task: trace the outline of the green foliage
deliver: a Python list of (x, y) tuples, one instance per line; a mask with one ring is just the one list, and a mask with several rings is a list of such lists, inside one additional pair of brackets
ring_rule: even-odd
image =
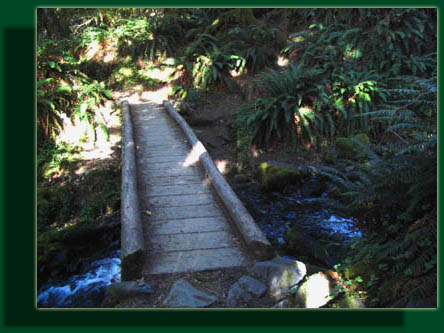
[(386, 149), (380, 152), (380, 157), (373, 156), (372, 160), (347, 173), (331, 168), (324, 168), (324, 175), (333, 182), (338, 190), (340, 205), (350, 214), (358, 219), (362, 230), (366, 231), (366, 236), (357, 242), (355, 254), (350, 256), (347, 268), (356, 274), (373, 272), (367, 276), (368, 284), (369, 302), (371, 306), (390, 306), (401, 307), (436, 303), (436, 252), (437, 232), (436, 223), (437, 185), (437, 89), (435, 68), (427, 79), (414, 76), (399, 76), (387, 80), (387, 86), (384, 90), (387, 99), (379, 105), (381, 108), (365, 115), (384, 130), (379, 139)]
[(120, 90), (131, 90), (140, 84), (140, 88), (147, 91), (152, 90), (158, 86), (161, 82), (159, 80), (155, 79), (150, 76), (151, 72), (150, 71), (152, 67), (149, 65), (144, 65), (144, 68), (139, 68), (141, 67), (131, 62), (121, 62), (119, 65), (115, 66), (112, 73), (109, 77), (107, 81), (107, 85), (113, 89)]
[(352, 279), (360, 274), (363, 276), (364, 283), (359, 287), (367, 293), (367, 305), (374, 307), (412, 307), (422, 303), (430, 305), (436, 304), (437, 272), (437, 252), (436, 243), (437, 239), (436, 218), (436, 211), (432, 211), (416, 221), (407, 223), (399, 226), (397, 232), (393, 232), (393, 222), (386, 222), (385, 225), (391, 225), (392, 232), (385, 234), (380, 231), (370, 234), (356, 243), (356, 249), (353, 254), (349, 256), (349, 264), (344, 265), (345, 273)]
[(85, 125), (89, 126), (93, 141), (96, 142), (96, 129), (97, 125), (102, 130), (108, 140), (109, 136), (108, 131), (103, 119), (98, 111), (98, 106), (103, 104), (106, 98), (111, 99), (110, 91), (106, 90), (104, 84), (95, 81), (90, 83), (86, 83), (80, 86), (77, 91), (78, 95), (77, 96), (80, 102), (76, 106), (73, 113), (73, 117)]
[(178, 59), (174, 64), (176, 71), (173, 75), (180, 72), (182, 84), (188, 87), (207, 89), (211, 87), (224, 86), (232, 90), (235, 88), (231, 78), (230, 72), (243, 73), (246, 63), (244, 58), (235, 54), (232, 43), (224, 43), (216, 37), (212, 35), (203, 33), (198, 35), (194, 41), (184, 51), (184, 56)]
[(260, 85), (270, 98), (260, 98), (245, 108), (250, 115), (246, 123), (254, 128), (252, 140), (260, 144), (265, 144), (274, 140), (289, 140), (303, 144), (316, 142), (318, 137), (324, 134), (332, 136), (335, 132), (335, 126), (331, 114), (338, 108), (331, 104), (323, 90), (323, 71), (317, 68), (307, 69), (300, 65), (296, 66), (291, 65), (280, 72), (271, 69), (261, 75)]
[(197, 57), (192, 70), (193, 82), (195, 87), (200, 87), (205, 90), (208, 86), (213, 86), (220, 82), (227, 86), (229, 89), (233, 87), (229, 77), (229, 71), (233, 70), (237, 72), (242, 72), (245, 65), (245, 60), (239, 56), (233, 55), (225, 54), (219, 50), (215, 50), (214, 53), (208, 55), (201, 55)]
[(356, 247), (358, 251), (352, 257), (352, 264), (365, 263), (365, 267), (371, 266), (378, 267), (374, 271), (379, 280), (375, 279), (367, 288), (375, 304), (385, 306), (390, 305), (403, 307), (409, 304), (424, 301), (436, 294), (436, 251), (437, 231), (436, 227), (437, 173), (436, 124), (428, 127), (423, 125), (434, 122), (434, 111), (428, 113), (429, 121), (413, 117), (407, 119), (397, 116), (391, 117), (392, 125), (389, 130), (402, 130), (396, 138), (400, 143), (393, 145), (394, 153), (373, 161), (368, 165), (363, 165), (352, 173), (345, 174), (333, 169), (324, 169), (324, 175), (331, 179), (340, 190), (339, 200), (348, 213), (356, 217), (360, 222), (361, 229), (366, 231), (366, 237), (362, 239)]
[(74, 163), (80, 160), (78, 153), (79, 148), (62, 142), (56, 143), (53, 141), (48, 141), (43, 144), (38, 146), (37, 155), (37, 171), (38, 179), (44, 178), (45, 180), (49, 180), (52, 172), (61, 169), (65, 168)]
[[(255, 25), (249, 25), (247, 29), (243, 28), (239, 26), (231, 29), (227, 33), (219, 32), (218, 34), (204, 33), (197, 34), (191, 43), (184, 48), (182, 57), (178, 58), (175, 64), (177, 72), (181, 72), (181, 80), (182, 85), (205, 89), (211, 87), (224, 86), (231, 90), (237, 89), (230, 76), (243, 74), (247, 68), (253, 72), (255, 72), (271, 64), (275, 56), (273, 50), (269, 48), (273, 43), (274, 32), (263, 29)], [(185, 38), (191, 37), (196, 30), (191, 30)]]
[(249, 110), (257, 110), (251, 115), (250, 122), (256, 129), (254, 140), (260, 144), (267, 144), (271, 138), (286, 139), (301, 144), (312, 143), (318, 143), (325, 138), (331, 138), (337, 135), (349, 136), (361, 132), (368, 132), (376, 129), (375, 125), (368, 115), (369, 112), (374, 110), (375, 103), (386, 100), (385, 92), (380, 88), (385, 83), (378, 83), (374, 78), (382, 78), (374, 72), (364, 73), (352, 71), (341, 73), (332, 72), (329, 78), (327, 70), (316, 67), (308, 68), (301, 64), (297, 66), (291, 64), (288, 68), (278, 71), (271, 69), (261, 75), (261, 88), (271, 97), (266, 99), (258, 99), (249, 106)]
[[(85, 49), (87, 54), (95, 47), (99, 46), (103, 46), (111, 36), (111, 31), (97, 27), (89, 27), (84, 30), (80, 36), (80, 40), (78, 44), (77, 49)], [(86, 59), (89, 60), (91, 59)]]
[[(251, 123), (257, 130), (252, 140), (264, 145), (272, 141), (285, 139), (302, 144), (319, 142), (339, 135), (347, 137), (359, 133), (367, 133), (377, 137), (386, 131), (387, 122), (382, 121), (381, 114), (377, 115), (376, 111), (386, 106), (397, 93), (407, 93), (407, 102), (409, 91), (415, 93), (416, 88), (401, 92), (400, 86), (405, 79), (417, 85), (414, 80), (436, 70), (436, 23), (425, 21), (433, 17), (433, 12), (411, 9), (362, 9), (357, 10), (341, 9), (312, 9), (301, 10), (298, 15), (313, 22), (307, 30), (301, 31), (290, 36), (292, 41), (283, 50), (297, 66), (292, 65), (280, 71), (270, 70), (262, 75), (262, 89), (275, 99), (258, 99), (248, 107), (251, 114)], [(296, 113), (303, 107), (309, 110), (303, 116)], [(291, 119), (295, 117), (299, 118), (295, 125)], [(424, 81), (423, 88), (430, 85)]]
[(383, 90), (380, 88), (384, 86), (383, 78), (374, 71), (364, 72), (349, 71), (342, 73), (333, 72), (331, 77), (332, 81), (330, 88), (332, 93), (329, 97), (331, 104), (335, 106), (339, 111), (333, 119), (338, 133), (348, 136), (361, 131), (368, 132), (374, 128), (373, 122), (367, 114), (371, 111), (378, 102), (384, 101), (386, 97)]
[(361, 166), (358, 173), (354, 178), (358, 180), (353, 182), (345, 175), (340, 175), (338, 171), (326, 173), (342, 186), (345, 193), (344, 198), (349, 208), (353, 208), (353, 214), (358, 214), (367, 222), (375, 220), (379, 221), (386, 218), (389, 211), (389, 219), (414, 219), (423, 215), (436, 204), (437, 148), (437, 127), (436, 82), (434, 77), (426, 80), (417, 78), (410, 80), (404, 77), (397, 80), (399, 88), (395, 89), (398, 94), (391, 93), (384, 110), (378, 110), (368, 115), (386, 123), (386, 131), (384, 137), (393, 153), (384, 155), (379, 159), (374, 159), (369, 166)]
[(227, 38), (236, 41), (236, 48), (238, 49), (238, 53), (246, 62), (246, 66), (250, 71), (254, 73), (272, 65), (276, 57), (273, 47), (275, 44), (275, 34), (273, 30), (266, 30), (256, 25), (250, 25), (247, 30), (240, 27), (234, 28), (227, 32)]
[(250, 152), (252, 137), (252, 127), (248, 124), (248, 120), (251, 114), (244, 108), (240, 108), (236, 110), (234, 121), (234, 126), (236, 133), (236, 146), (237, 154), (236, 158), (241, 167), (245, 168), (249, 166), (250, 158)]
[(78, 68), (80, 63), (73, 57), (69, 51), (61, 51), (62, 46), (66, 46), (66, 42), (60, 43), (48, 41), (41, 44), (38, 50), (37, 63), (37, 119), (39, 130), (41, 140), (56, 136), (63, 127), (63, 117), (68, 118), (74, 117), (89, 126), (94, 140), (97, 126), (107, 135), (107, 129), (97, 111), (99, 106), (103, 104), (106, 99), (111, 99), (110, 91), (105, 88), (104, 84), (92, 80)]
[(375, 71), (389, 75), (412, 74), (424, 73), (428, 66), (417, 64), (417, 57), (436, 50), (436, 16), (433, 20), (433, 12), (420, 9), (364, 9), (318, 9), (302, 10), (302, 15), (313, 22), (308, 29), (290, 36), (294, 41), (283, 50), (287, 53), (298, 52), (302, 47), (304, 51), (298, 59), (306, 65), (321, 65), (331, 71), (351, 66), (357, 66), (363, 71)]
[(300, 65), (296, 66), (292, 64), (287, 68), (284, 68), (281, 72), (271, 69), (261, 74), (261, 85), (271, 97), (279, 97), (286, 95), (297, 97), (301, 105), (304, 97), (317, 95), (319, 91), (319, 87), (322, 82), (322, 77), (323, 71), (318, 68), (306, 68)]
[(143, 57), (154, 60), (160, 57), (165, 57), (171, 55), (176, 38), (175, 37), (179, 32), (179, 27), (175, 24), (169, 24), (170, 20), (166, 19), (158, 19), (156, 15), (149, 19), (145, 18), (139, 19), (134, 18), (130, 19), (122, 19), (118, 22), (117, 27), (112, 33), (118, 38), (118, 45), (121, 56), (129, 55), (133, 58)]
[[(47, 181), (38, 186), (37, 195), (37, 224), (39, 232), (52, 228), (64, 226), (68, 221), (90, 221), (114, 212), (120, 208), (120, 167), (116, 165), (109, 165), (95, 169), (79, 177), (73, 174), (73, 170), (67, 170), (65, 180), (56, 182), (51, 184)], [(48, 163), (57, 163), (61, 164), (66, 157), (60, 152), (63, 149), (57, 148), (57, 150), (52, 152), (52, 161)], [(40, 157), (41, 162), (45, 156), (43, 153)], [(43, 167), (48, 162), (42, 164)]]

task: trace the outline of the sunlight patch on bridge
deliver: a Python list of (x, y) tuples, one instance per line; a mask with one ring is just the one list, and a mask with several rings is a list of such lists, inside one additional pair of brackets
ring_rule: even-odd
[(206, 150), (201, 142), (199, 142), (195, 145), (194, 145), (192, 149), (188, 154), (185, 160), (182, 164), (183, 167), (188, 167), (197, 163), (198, 162), (200, 157)]

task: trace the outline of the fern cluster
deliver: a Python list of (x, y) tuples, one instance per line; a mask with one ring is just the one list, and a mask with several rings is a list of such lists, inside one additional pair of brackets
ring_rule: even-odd
[[(372, 265), (375, 278), (367, 290), (372, 296), (373, 305), (402, 307), (433, 303), (433, 296), (436, 303), (436, 257), (437, 227), (436, 223), (437, 189), (437, 132), (436, 77), (433, 73), (429, 79), (408, 76), (396, 78), (398, 88), (390, 88), (384, 109), (373, 112), (370, 116), (384, 123), (385, 133), (383, 137), (386, 149), (378, 156), (374, 153), (371, 160), (352, 172), (344, 173), (332, 168), (324, 168), (323, 175), (330, 179), (336, 186), (340, 204), (348, 213), (356, 217), (367, 236), (357, 242), (359, 250), (352, 259), (355, 268), (364, 265), (367, 269)], [(360, 269), (355, 269), (357, 274), (361, 273)]]
[(298, 60), (308, 65), (323, 63), (327, 67), (332, 70), (352, 65), (362, 71), (374, 70), (387, 75), (400, 75), (425, 73), (430, 67), (423, 63), (418, 64), (418, 57), (436, 51), (436, 24), (433, 20), (433, 13), (423, 9), (365, 9), (313, 9), (303, 11), (303, 16), (313, 22), (308, 29), (297, 33), (291, 36), (293, 40), (283, 51), (287, 53), (298, 53), (302, 47), (305, 51), (298, 56)]
[[(111, 99), (110, 91), (106, 89), (103, 83), (99, 83), (91, 79), (79, 69), (81, 63), (69, 55), (64, 55), (63, 51), (53, 49), (58, 44), (45, 43), (38, 49), (37, 66), (37, 117), (39, 140), (44, 140), (51, 137), (55, 137), (63, 127), (63, 117), (74, 118), (90, 127), (90, 131), (95, 141), (96, 135), (96, 127), (99, 127), (107, 137), (108, 131), (100, 115), (97, 111), (98, 107), (105, 102), (106, 99)], [(52, 56), (47, 56), (49, 52)]]
[[(275, 137), (266, 133), (273, 127), (272, 133), (277, 134), (284, 132), (290, 133), (302, 125), (306, 134), (298, 142), (303, 143), (323, 140), (336, 136), (350, 136), (362, 132), (369, 134), (376, 138), (386, 131), (387, 122), (381, 121), (381, 110), (385, 109), (388, 100), (392, 100), (400, 93), (406, 93), (407, 101), (409, 92), (415, 93), (417, 88), (398, 89), (401, 80), (413, 81), (417, 78), (424, 78), (431, 73), (436, 72), (436, 23), (430, 22), (433, 12), (411, 9), (312, 9), (299, 11), (299, 15), (312, 22), (308, 29), (301, 31), (290, 36), (291, 42), (281, 51), (290, 58), (290, 67), (282, 69), (272, 69), (262, 75), (260, 84), (266, 89), (275, 100), (253, 102), (247, 110), (256, 110), (257, 115), (252, 114), (250, 123), (259, 129), (253, 139), (262, 144), (267, 144), (268, 139)], [(303, 122), (289, 121), (290, 118), (300, 118), (297, 112), (302, 107), (311, 110)], [(285, 122), (279, 122), (274, 114), (279, 108), (283, 114), (287, 114)], [(312, 72), (318, 72), (316, 76), (310, 77)], [(428, 84), (424, 80), (423, 87)]]
[[(253, 103), (245, 108), (245, 112), (249, 115), (247, 119), (247, 126), (254, 127), (252, 139), (255, 143), (263, 144), (273, 140), (290, 139), (293, 141), (310, 142), (314, 142), (317, 132), (323, 130), (322, 126), (325, 122), (313, 108), (307, 107), (307, 103), (322, 95), (321, 77), (322, 71), (316, 68), (308, 70), (299, 66), (292, 65), (280, 72), (271, 69), (261, 74), (260, 79), (260, 84), (268, 97), (258, 99)], [(328, 104), (328, 100), (323, 99), (324, 104)], [(322, 103), (318, 103), (319, 108)]]
[[(264, 145), (270, 142), (271, 137), (278, 140), (291, 138), (293, 142), (301, 144), (320, 142), (325, 139), (330, 139), (336, 136), (348, 136), (361, 132), (369, 132), (376, 129), (377, 124), (369, 117), (369, 112), (373, 111), (376, 102), (386, 100), (387, 95), (383, 88), (386, 82), (381, 82), (381, 76), (374, 72), (363, 72), (349, 71), (340, 73), (334, 72), (329, 75), (325, 68), (316, 67), (307, 67), (302, 64), (296, 65), (291, 64), (280, 71), (271, 69), (260, 75), (259, 85), (270, 97), (263, 99), (259, 99), (246, 108), (252, 114), (248, 122), (257, 129), (252, 139), (257, 143)], [(298, 133), (295, 135), (284, 137), (279, 133)]]
[(272, 66), (276, 59), (276, 55), (274, 50), (276, 47), (275, 31), (264, 29), (256, 25), (250, 25), (246, 28), (237, 27), (232, 29), (227, 33), (227, 37), (236, 42), (236, 46), (239, 55), (245, 59), (248, 70), (255, 73), (268, 67)]

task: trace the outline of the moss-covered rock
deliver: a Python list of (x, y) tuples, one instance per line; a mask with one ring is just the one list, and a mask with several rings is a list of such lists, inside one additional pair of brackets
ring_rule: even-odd
[(358, 296), (350, 295), (345, 294), (345, 295), (338, 300), (337, 304), (339, 308), (365, 308), (365, 306), (361, 299)]
[(362, 134), (358, 134), (351, 138), (341, 137), (337, 138), (335, 142), (335, 146), (338, 157), (347, 159), (358, 160), (368, 158), (366, 150), (369, 148), (370, 140), (366, 134), (360, 133)]
[(368, 136), (364, 133), (361, 133), (356, 135), (353, 137), (356, 141), (357, 140), (363, 144), (363, 145), (368, 146), (370, 145), (370, 140)]
[(324, 159), (325, 163), (332, 165), (336, 163), (336, 158), (335, 154), (331, 151), (329, 150), (328, 152), (327, 150), (324, 156)]
[(301, 183), (305, 176), (302, 172), (279, 166), (275, 164), (264, 162), (258, 168), (258, 179), (261, 186), (262, 190), (267, 191), (280, 191), (284, 189), (286, 185)]

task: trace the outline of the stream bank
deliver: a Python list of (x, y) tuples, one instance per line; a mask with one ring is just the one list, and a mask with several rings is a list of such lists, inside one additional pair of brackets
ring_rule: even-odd
[(276, 191), (270, 192), (263, 191), (257, 181), (253, 179), (246, 183), (239, 184), (233, 183), (232, 186), (234, 190), (261, 229), (280, 255), (288, 256), (326, 268), (331, 268), (343, 258), (346, 248), (354, 237), (362, 237), (361, 232), (356, 228), (354, 219), (342, 216), (337, 212), (323, 206), (320, 200), (328, 197), (328, 192), (322, 192), (317, 196), (313, 196), (319, 188), (319, 179), (312, 177), (302, 185), (291, 185), (285, 186), (285, 193)]
[[(352, 228), (353, 220), (341, 217), (322, 207), (311, 197), (305, 195), (313, 192), (309, 189), (315, 188), (318, 180), (314, 178), (305, 187), (295, 186), (286, 186), (286, 193), (272, 192), (263, 192), (258, 183), (254, 180), (239, 184), (233, 183), (233, 189), (252, 215), (258, 225), (275, 248), (278, 255), (288, 258), (305, 262), (309, 271), (314, 272), (320, 270), (326, 271), (339, 261), (334, 246), (319, 245), (328, 241), (333, 244), (339, 249), (344, 249), (336, 244), (340, 241), (347, 242), (350, 238), (361, 235)], [(120, 243), (115, 240), (111, 245), (103, 250), (92, 253), (90, 257), (84, 259), (75, 274), (67, 275), (65, 279), (50, 280), (39, 288), (37, 303), (39, 307), (62, 307), (77, 308), (100, 307), (106, 296), (106, 288), (113, 283), (120, 282)], [(161, 307), (160, 299), (163, 299), (175, 280), (179, 278), (187, 279), (219, 296), (222, 301), (213, 306), (218, 307), (224, 307), (229, 287), (245, 274), (245, 270), (219, 270), (212, 272), (190, 273), (147, 281), (157, 292), (154, 296), (127, 300), (118, 306), (125, 307)], [(295, 246), (291, 244), (292, 239), (289, 232), (295, 224), (304, 226), (303, 239), (318, 240), (311, 243), (311, 250), (305, 241), (305, 252), (297, 251)], [(272, 307), (272, 301), (268, 299), (262, 299), (254, 307)], [(211, 281), (218, 281), (217, 286), (213, 285)], [(216, 292), (213, 288), (220, 288), (224, 287)], [(118, 223), (116, 216), (113, 223)], [(325, 191), (321, 196), (326, 196)]]

